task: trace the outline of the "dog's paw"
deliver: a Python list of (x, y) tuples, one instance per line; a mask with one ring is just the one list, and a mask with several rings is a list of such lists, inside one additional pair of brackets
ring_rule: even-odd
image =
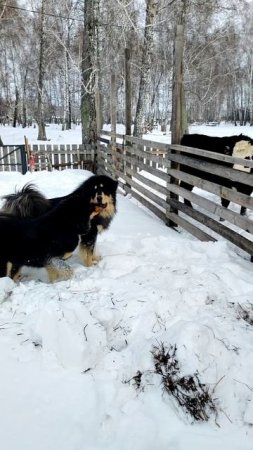
[(74, 272), (73, 270), (64, 260), (56, 258), (53, 258), (50, 262), (46, 267), (47, 272), (49, 281), (50, 282), (52, 283), (58, 281), (64, 281), (69, 279), (73, 276)]
[(102, 257), (99, 255), (93, 255), (92, 258), (92, 264), (95, 265), (99, 263), (101, 261)]

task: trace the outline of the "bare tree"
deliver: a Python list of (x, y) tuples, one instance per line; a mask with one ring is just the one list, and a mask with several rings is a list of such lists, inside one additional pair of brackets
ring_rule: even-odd
[[(124, 48), (129, 48), (131, 55), (131, 96), (132, 110), (135, 117), (135, 133), (138, 126), (140, 136), (143, 122), (157, 119), (165, 126), (171, 118), (173, 73), (173, 47), (175, 24), (179, 23), (179, 9), (183, 0), (64, 0), (55, 3), (51, 0), (25, 0), (24, 9), (32, 9), (33, 13), (18, 9), (17, 0), (0, 0), (0, 117), (3, 122), (13, 123), (14, 113), (18, 112), (24, 126), (34, 118), (40, 123), (39, 138), (45, 139), (45, 120), (63, 123), (64, 128), (71, 126), (71, 119), (78, 122), (80, 118), (80, 103), (82, 107), (83, 141), (95, 140), (97, 128), (102, 128), (103, 120), (110, 123), (110, 106), (109, 97), (111, 68), (116, 75), (117, 105), (117, 123), (125, 120), (125, 106), (124, 83), (125, 79)], [(253, 102), (252, 98), (253, 62), (251, 51), (252, 20), (253, 14), (250, 2), (245, 8), (245, 0), (190, 0), (188, 4), (184, 37), (184, 80), (189, 120), (218, 120), (222, 118), (238, 121), (240, 115), (243, 124), (247, 120), (253, 121)], [(38, 4), (42, 7), (37, 9), (34, 4)]]
[(184, 53), (184, 44), (185, 22), (185, 18), (188, 0), (180, 0), (177, 13), (177, 22), (175, 32), (174, 51), (173, 74), (172, 103), (171, 140), (172, 143), (179, 144), (182, 136), (187, 130), (186, 107), (185, 108), (184, 77), (183, 61)]
[(96, 141), (96, 119), (95, 96), (95, 82), (94, 59), (96, 54), (95, 45), (95, 13), (93, 0), (84, 0), (84, 28), (83, 41), (82, 64), (81, 73), (82, 71), (81, 100), (81, 110), (82, 132), (82, 144), (92, 143)]
[(138, 137), (142, 136), (144, 123), (144, 116), (145, 108), (148, 102), (148, 93), (150, 80), (151, 64), (151, 59), (153, 47), (154, 35), (154, 26), (155, 18), (157, 14), (158, 10), (158, 1), (152, 0), (146, 0), (146, 14), (144, 36), (144, 40), (142, 57), (140, 81), (138, 98), (134, 123), (134, 128), (133, 135)]
[(38, 134), (38, 140), (47, 140), (44, 120), (43, 97), (44, 82), (45, 72), (45, 48), (46, 44), (45, 27), (45, 8), (46, 0), (42, 0), (41, 9), (39, 36), (40, 47), (39, 54), (39, 63), (38, 86), (38, 105), (37, 112)]

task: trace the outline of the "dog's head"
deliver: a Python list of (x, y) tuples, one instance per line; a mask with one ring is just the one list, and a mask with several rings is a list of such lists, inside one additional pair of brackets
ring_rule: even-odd
[(90, 196), (90, 202), (100, 208), (101, 208), (101, 214), (105, 214), (112, 213), (112, 216), (115, 211), (116, 203), (116, 193), (118, 182), (107, 176), (103, 175), (96, 175), (91, 177), (87, 180), (85, 184)]

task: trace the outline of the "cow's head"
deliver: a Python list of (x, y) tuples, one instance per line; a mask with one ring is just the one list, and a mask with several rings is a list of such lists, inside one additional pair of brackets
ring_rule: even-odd
[[(241, 140), (235, 144), (233, 151), (232, 156), (245, 159), (253, 159), (253, 146), (249, 140)], [(235, 169), (240, 170), (247, 172), (249, 172), (252, 170), (248, 167), (246, 167), (236, 164), (232, 167)]]

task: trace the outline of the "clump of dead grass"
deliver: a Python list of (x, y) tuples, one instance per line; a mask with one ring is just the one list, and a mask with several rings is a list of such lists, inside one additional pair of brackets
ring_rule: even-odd
[(167, 350), (162, 342), (161, 344), (152, 348), (151, 354), (152, 352), (155, 368), (155, 372), (161, 376), (164, 391), (175, 399), (178, 405), (196, 421), (207, 421), (213, 413), (217, 414), (216, 407), (208, 389), (205, 384), (201, 383), (197, 372), (191, 375), (185, 376), (180, 376), (180, 370), (179, 363), (176, 356), (177, 350), (176, 345), (170, 346)]
[(252, 326), (253, 324), (253, 304), (249, 303), (249, 304), (241, 306), (239, 303), (237, 311), (238, 313), (238, 318), (243, 320)]

